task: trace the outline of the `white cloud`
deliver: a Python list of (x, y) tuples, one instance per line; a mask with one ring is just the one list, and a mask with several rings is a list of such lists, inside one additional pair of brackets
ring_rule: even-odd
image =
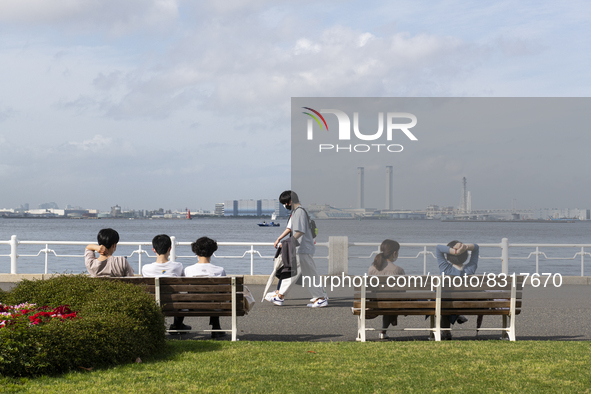
[(103, 137), (102, 135), (96, 134), (93, 139), (87, 140), (80, 142), (69, 142), (69, 145), (73, 146), (83, 151), (99, 152), (107, 150), (112, 143), (112, 139), (107, 137)]
[[(245, 22), (241, 21), (231, 28), (219, 27), (218, 44), (204, 47), (202, 52), (186, 48), (209, 39), (201, 33), (217, 35), (218, 31), (195, 30), (170, 51), (170, 55), (122, 75), (117, 72), (108, 74), (100, 73), (93, 78), (93, 85), (103, 92), (117, 85), (123, 93), (103, 101), (104, 114), (117, 119), (152, 118), (166, 117), (193, 105), (199, 105), (221, 113), (229, 110), (249, 112), (266, 111), (269, 106), (287, 105), (291, 96), (341, 95), (372, 96), (392, 96), (445, 94), (452, 90), (453, 80), (463, 75), (481, 61), (485, 48), (478, 50), (454, 37), (440, 37), (424, 34), (413, 36), (407, 33), (400, 33), (387, 37), (376, 37), (369, 33), (341, 26), (324, 29), (316, 39), (301, 37), (286, 39), (292, 45), (277, 45), (264, 30), (251, 29), (248, 34), (255, 36), (253, 40), (245, 40), (237, 47), (230, 36), (246, 28)], [(473, 56), (476, 50), (480, 56)], [(97, 93), (95, 100), (103, 93)]]
[(317, 44), (316, 44), (309, 40), (304, 38), (297, 40), (295, 44), (294, 53), (296, 55), (304, 54), (309, 52), (316, 53), (320, 52), (321, 48), (321, 46)]

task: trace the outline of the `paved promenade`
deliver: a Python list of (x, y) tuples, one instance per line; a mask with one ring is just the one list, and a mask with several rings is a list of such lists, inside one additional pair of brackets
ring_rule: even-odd
[[(313, 309), (306, 306), (310, 297), (306, 290), (296, 286), (286, 299), (283, 306), (276, 306), (268, 302), (261, 303), (263, 285), (248, 285), (257, 302), (254, 308), (249, 315), (238, 318), (238, 338), (242, 340), (265, 341), (354, 341), (356, 337), (357, 319), (351, 312), (353, 293), (352, 289), (338, 289), (329, 293), (329, 307)], [(517, 340), (591, 340), (591, 285), (565, 285), (559, 288), (535, 288), (528, 286), (524, 289), (522, 313), (516, 317), (516, 326)], [(454, 340), (495, 339), (500, 338), (500, 332), (482, 332), (476, 337), (474, 330), (467, 330), (475, 327), (476, 316), (469, 316), (469, 322), (461, 326), (455, 325), (460, 331), (453, 331)], [(389, 332), (391, 340), (405, 341), (414, 340), (427, 340), (427, 332)], [(419, 316), (399, 317), (399, 327), (428, 327), (428, 321)], [(186, 323), (200, 329), (209, 329), (208, 318), (187, 318)], [(485, 316), (483, 327), (501, 327), (501, 316)], [(381, 324), (381, 317), (367, 321), (367, 326), (379, 328)], [(183, 334), (182, 338), (202, 339), (209, 337), (202, 334)], [(369, 341), (377, 340), (378, 331), (366, 333)], [(222, 327), (227, 328), (231, 326), (229, 318), (221, 317)], [(8, 289), (11, 284), (0, 282), (0, 288)], [(172, 340), (180, 336), (171, 336)]]

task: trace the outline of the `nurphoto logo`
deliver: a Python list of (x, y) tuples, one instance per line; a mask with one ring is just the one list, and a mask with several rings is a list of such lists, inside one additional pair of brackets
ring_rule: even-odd
[[(329, 131), (328, 125), (325, 118), (322, 114), (332, 114), (336, 116), (338, 123), (338, 141), (351, 141), (351, 122), (349, 117), (345, 112), (335, 109), (322, 109), (318, 111), (309, 107), (301, 107), (310, 112), (301, 112), (311, 118), (307, 119), (307, 140), (314, 140), (314, 120), (321, 130)], [(387, 112), (386, 117), (386, 140), (391, 142), (395, 131), (400, 131), (413, 142), (418, 140), (415, 136), (409, 129), (413, 128), (417, 123), (417, 117), (411, 113), (401, 112)], [(350, 152), (365, 153), (370, 151), (398, 153), (403, 151), (403, 146), (399, 144), (374, 143), (370, 144), (351, 144), (347, 145), (331, 144), (319, 144), (319, 152), (323, 153), (328, 151), (339, 152)], [(359, 112), (353, 112), (353, 131), (354, 135), (358, 140), (365, 141), (376, 141), (383, 137), (384, 131), (384, 112), (378, 112), (378, 131), (372, 134), (365, 134), (360, 131), (359, 124)], [(403, 123), (398, 123), (402, 119), (407, 119), (411, 122)]]

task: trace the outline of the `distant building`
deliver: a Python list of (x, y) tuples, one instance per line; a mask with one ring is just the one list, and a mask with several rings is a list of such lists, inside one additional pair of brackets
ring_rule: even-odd
[(238, 216), (238, 201), (236, 200), (225, 200), (224, 205), (224, 216)]
[(216, 203), (215, 205), (215, 209), (214, 214), (217, 216), (224, 216), (224, 203)]
[(221, 204), (216, 204), (216, 214), (222, 210), (224, 216), (272, 216), (277, 210), (278, 200), (270, 199), (256, 200), (250, 199), (248, 200), (226, 200), (223, 205), (223, 208), (217, 206)]
[(260, 208), (260, 200), (238, 200), (238, 216), (259, 216)]
[(276, 207), (276, 200), (278, 203), (278, 200), (272, 199), (264, 199), (259, 201), (261, 202), (260, 208), (260, 212), (259, 216), (271, 216), (275, 213)]
[(274, 213), (277, 218), (287, 217), (290, 215), (290, 211), (287, 210), (279, 201), (280, 200), (274, 200), (275, 202), (275, 209)]
[(44, 203), (39, 205), (38, 208), (41, 209), (59, 209), (58, 205), (54, 202), (50, 202), (48, 203)]
[(331, 210), (331, 206), (328, 204), (309, 204), (307, 208), (308, 212), (313, 213), (319, 212), (322, 211), (329, 211)]
[(561, 209), (548, 209), (544, 208), (534, 210), (533, 219), (552, 220), (568, 219), (585, 220), (591, 220), (591, 210), (587, 209), (571, 209), (567, 208)]
[(111, 217), (115, 218), (117, 217), (121, 217), (122, 215), (121, 207), (117, 205), (113, 207), (111, 207)]

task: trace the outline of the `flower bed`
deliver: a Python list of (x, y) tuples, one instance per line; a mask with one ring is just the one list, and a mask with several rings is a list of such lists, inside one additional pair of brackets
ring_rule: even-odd
[(24, 280), (9, 292), (0, 294), (0, 375), (11, 376), (33, 376), (62, 373), (67, 371), (110, 366), (134, 361), (138, 357), (143, 358), (162, 351), (165, 345), (164, 316), (152, 297), (140, 286), (80, 275), (76, 276), (60, 276), (46, 280), (29, 281)]
[(34, 326), (46, 323), (53, 319), (67, 319), (71, 320), (77, 317), (78, 312), (70, 310), (69, 305), (64, 305), (54, 308), (50, 308), (49, 306), (37, 307), (36, 304), (28, 303), (23, 303), (16, 305), (4, 305), (0, 303), (0, 329), (16, 324), (22, 321), (29, 322), (30, 326)]

